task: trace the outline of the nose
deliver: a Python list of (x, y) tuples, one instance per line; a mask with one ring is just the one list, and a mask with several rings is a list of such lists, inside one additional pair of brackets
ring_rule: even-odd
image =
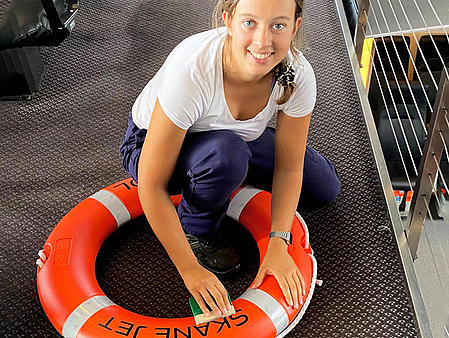
[(267, 47), (271, 46), (272, 36), (271, 32), (267, 27), (263, 26), (259, 26), (255, 32), (254, 36), (253, 37), (253, 42), (255, 46), (261, 50), (262, 50)]

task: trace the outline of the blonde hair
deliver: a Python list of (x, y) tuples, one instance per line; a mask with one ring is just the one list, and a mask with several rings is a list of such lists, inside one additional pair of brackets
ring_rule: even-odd
[[(223, 12), (229, 13), (231, 19), (239, 0), (219, 0), (215, 7), (212, 18), (212, 27), (217, 28), (224, 25), (222, 16)], [(281, 97), (276, 100), (276, 104), (281, 105), (286, 103), (296, 89), (296, 83), (293, 81), (286, 86), (285, 86)], [(295, 60), (298, 60), (299, 54), (299, 48), (301, 40), (300, 28), (293, 38), (290, 45), (290, 50)], [(304, 0), (294, 0), (296, 5), (295, 9), (294, 23), (298, 18), (303, 16)], [(227, 35), (224, 44), (224, 48), (227, 50), (229, 47), (229, 39)], [(287, 62), (286, 58), (280, 62), (286, 67)]]

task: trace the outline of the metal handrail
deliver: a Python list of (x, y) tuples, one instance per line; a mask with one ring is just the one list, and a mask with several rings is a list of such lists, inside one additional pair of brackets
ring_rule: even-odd
[[(421, 232), (426, 216), (427, 212), (425, 203), (429, 203), (431, 195), (433, 194), (431, 183), (436, 179), (437, 172), (441, 172), (439, 167), (443, 150), (446, 145), (441, 140), (445, 140), (449, 141), (448, 129), (442, 124), (444, 112), (449, 106), (448, 102), (449, 98), (447, 82), (449, 78), (447, 74), (446, 68), (443, 63), (443, 70), (441, 75), (441, 79), (433, 109), (430, 107), (432, 114), (432, 120), (430, 125), (426, 134), (428, 134), (420, 168), (417, 173), (418, 179), (415, 189), (408, 179), (412, 191), (420, 188), (421, 190), (415, 192), (411, 203), (410, 216), (407, 221), (407, 225), (404, 226), (407, 236), (407, 240), (413, 259), (418, 258), (416, 254)], [(362, 54), (363, 44), (368, 23), (368, 18), (369, 0), (360, 0), (359, 5), (359, 17), (354, 40), (356, 54), (360, 64)], [(439, 130), (435, 130), (435, 123), (439, 126)], [(443, 139), (438, 136), (438, 132), (443, 135)], [(427, 179), (430, 173), (432, 180)], [(386, 49), (385, 43), (382, 36), (381, 38)], [(423, 193), (426, 197), (425, 200), (422, 199)], [(404, 138), (407, 144), (407, 139), (404, 134)], [(390, 57), (387, 50), (386, 52), (389, 59)], [(378, 53), (376, 46), (374, 51)], [(387, 86), (389, 87), (387, 78), (386, 80)], [(435, 156), (429, 156), (429, 152)], [(398, 142), (397, 144), (399, 152), (400, 151)], [(442, 59), (441, 55), (438, 53), (439, 57)], [(426, 66), (430, 69), (426, 62)], [(413, 92), (411, 92), (414, 100)]]
[[(374, 122), (374, 118), (367, 95), (367, 89), (369, 86), (369, 82), (364, 86), (361, 79), (361, 75), (360, 71), (362, 67), (360, 62), (363, 48), (363, 44), (367, 42), (364, 35), (369, 24), (368, 19), (368, 10), (371, 4), (367, 4), (362, 0), (358, 1), (359, 15), (356, 38), (351, 38), (346, 20), (342, 20), (342, 14), (344, 10), (340, 0), (336, 0), (336, 4), (339, 9), (341, 22), (352, 64), (355, 78), (368, 131), (386, 200), (395, 236), (406, 278), (409, 286), (411, 298), (413, 303), (420, 331), (422, 337), (432, 337), (433, 335), (423, 297), (416, 273), (414, 262), (416, 255), (410, 240), (411, 233), (407, 229), (402, 220), (394, 197), (393, 190), (382, 149), (380, 145), (379, 136)], [(371, 73), (371, 64), (369, 65), (362, 65), (368, 69), (367, 74)], [(438, 165), (436, 165), (438, 171), (441, 176), (441, 171)], [(425, 132), (426, 126), (422, 121), (423, 129)], [(431, 156), (431, 159), (435, 162), (435, 157)], [(436, 135), (441, 139), (441, 134)], [(426, 138), (431, 139), (430, 134)], [(373, 57), (371, 53), (371, 62)], [(429, 128), (429, 132), (433, 129)], [(414, 195), (418, 195), (417, 191)], [(416, 106), (416, 101), (413, 97)]]

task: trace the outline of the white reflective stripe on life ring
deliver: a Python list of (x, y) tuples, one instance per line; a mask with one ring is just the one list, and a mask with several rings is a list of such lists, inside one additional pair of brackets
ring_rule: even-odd
[(278, 303), (276, 299), (269, 294), (262, 290), (258, 289), (248, 289), (237, 299), (244, 299), (252, 303), (262, 310), (273, 323), (273, 324), (276, 329), (276, 336), (281, 332), (288, 326), (289, 322), (288, 314), (282, 306)]
[(68, 317), (63, 326), (62, 335), (66, 338), (76, 338), (77, 335), (82, 326), (85, 324), (90, 317), (100, 310), (104, 308), (115, 304), (108, 297), (104, 296), (94, 296), (85, 301), (76, 308), (73, 311)]
[(130, 213), (129, 212), (125, 205), (121, 202), (119, 198), (109, 191), (105, 190), (101, 190), (89, 197), (95, 199), (104, 205), (111, 213), (115, 219), (118, 227), (131, 219)]
[(238, 192), (230, 202), (226, 215), (230, 217), (238, 222), (241, 213), (244, 208), (249, 201), (262, 190), (255, 188), (251, 186), (245, 186)]

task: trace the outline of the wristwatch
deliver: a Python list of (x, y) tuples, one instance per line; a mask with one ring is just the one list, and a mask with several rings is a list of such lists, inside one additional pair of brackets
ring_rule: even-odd
[(292, 234), (291, 232), (281, 231), (271, 231), (269, 235), (269, 239), (273, 238), (271, 237), (276, 237), (284, 239), (287, 244), (288, 245), (292, 245)]

